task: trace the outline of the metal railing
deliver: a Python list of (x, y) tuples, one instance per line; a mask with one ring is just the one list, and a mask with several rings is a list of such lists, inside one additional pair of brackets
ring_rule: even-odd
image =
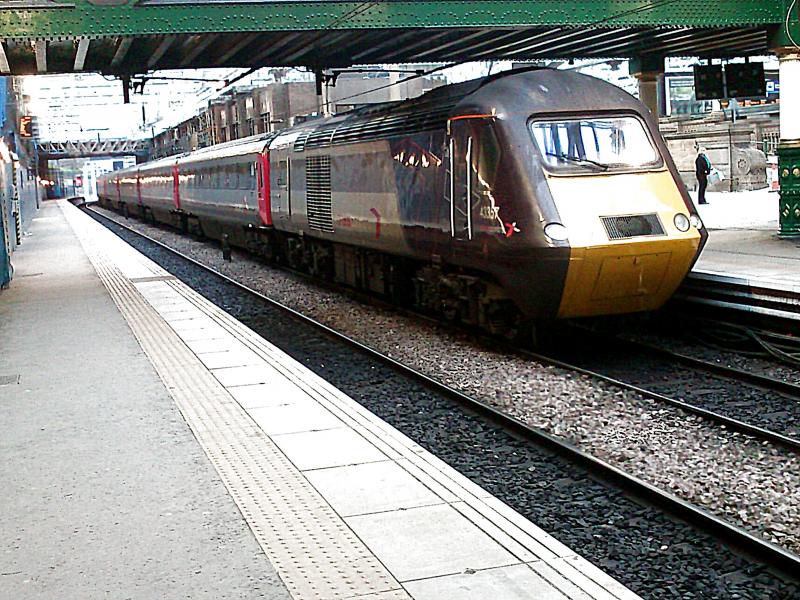
[(762, 151), (769, 156), (769, 155), (777, 153), (777, 148), (780, 141), (780, 132), (776, 130), (774, 131), (765, 131), (762, 133), (761, 146)]

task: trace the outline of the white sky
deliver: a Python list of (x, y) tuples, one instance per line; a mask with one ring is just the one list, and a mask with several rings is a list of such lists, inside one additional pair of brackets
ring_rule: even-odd
[[(148, 137), (195, 115), (223, 88), (223, 82), (245, 71), (241, 69), (206, 69), (196, 70), (158, 72), (155, 76), (165, 77), (210, 79), (216, 81), (199, 81), (151, 80), (146, 83), (143, 95), (131, 94), (131, 104), (123, 105), (122, 84), (117, 80), (110, 80), (95, 74), (29, 76), (21, 78), (23, 92), (28, 98), (28, 113), (38, 116), (40, 136), (43, 140), (54, 141), (101, 139), (136, 139)], [(636, 81), (629, 76), (626, 61), (614, 66), (596, 61), (579, 61), (573, 66), (557, 61), (551, 65), (561, 68), (573, 68), (616, 84), (632, 94), (637, 92)], [(493, 73), (511, 68), (511, 61), (496, 61), (464, 64), (440, 71), (451, 82), (458, 82), (485, 75), (491, 69)], [(273, 79), (268, 69), (263, 69), (234, 84), (238, 86), (266, 84)], [(298, 69), (287, 69), (283, 81), (311, 80), (310, 74)], [(671, 59), (667, 70), (688, 70), (697, 59)], [(777, 68), (777, 61), (769, 58), (768, 68)], [(398, 68), (397, 64), (386, 68)]]

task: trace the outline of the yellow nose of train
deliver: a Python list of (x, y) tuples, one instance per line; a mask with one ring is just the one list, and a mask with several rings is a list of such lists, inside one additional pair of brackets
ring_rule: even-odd
[(566, 318), (654, 310), (662, 306), (677, 288), (693, 264), (701, 245), (700, 222), (689, 215), (683, 199), (670, 172), (665, 169), (658, 171), (604, 175), (594, 177), (550, 176), (548, 181), (553, 198), (567, 232), (571, 250), (564, 289), (558, 313), (558, 318)]

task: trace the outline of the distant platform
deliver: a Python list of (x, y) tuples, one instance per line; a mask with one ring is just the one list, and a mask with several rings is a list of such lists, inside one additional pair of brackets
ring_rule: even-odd
[[(779, 239), (778, 234), (779, 197), (777, 193), (766, 190), (746, 192), (708, 194), (709, 205), (698, 206), (700, 215), (709, 231), (708, 242), (694, 268), (694, 273), (709, 273), (762, 284), (771, 283), (771, 287), (784, 287), (794, 289), (800, 287), (800, 239)], [(692, 199), (696, 198), (696, 193), (691, 191)]]

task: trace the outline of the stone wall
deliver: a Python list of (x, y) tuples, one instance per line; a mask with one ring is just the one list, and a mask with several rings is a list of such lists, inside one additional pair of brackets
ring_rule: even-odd
[(732, 191), (760, 189), (768, 186), (766, 155), (763, 150), (763, 141), (777, 125), (773, 120), (741, 120), (736, 123), (721, 120), (718, 116), (704, 119), (680, 120), (664, 119), (660, 124), (661, 132), (674, 159), (684, 182), (689, 189), (696, 190), (695, 161), (699, 147), (705, 147), (712, 166), (720, 170), (726, 176), (721, 182), (709, 187), (709, 191)]

